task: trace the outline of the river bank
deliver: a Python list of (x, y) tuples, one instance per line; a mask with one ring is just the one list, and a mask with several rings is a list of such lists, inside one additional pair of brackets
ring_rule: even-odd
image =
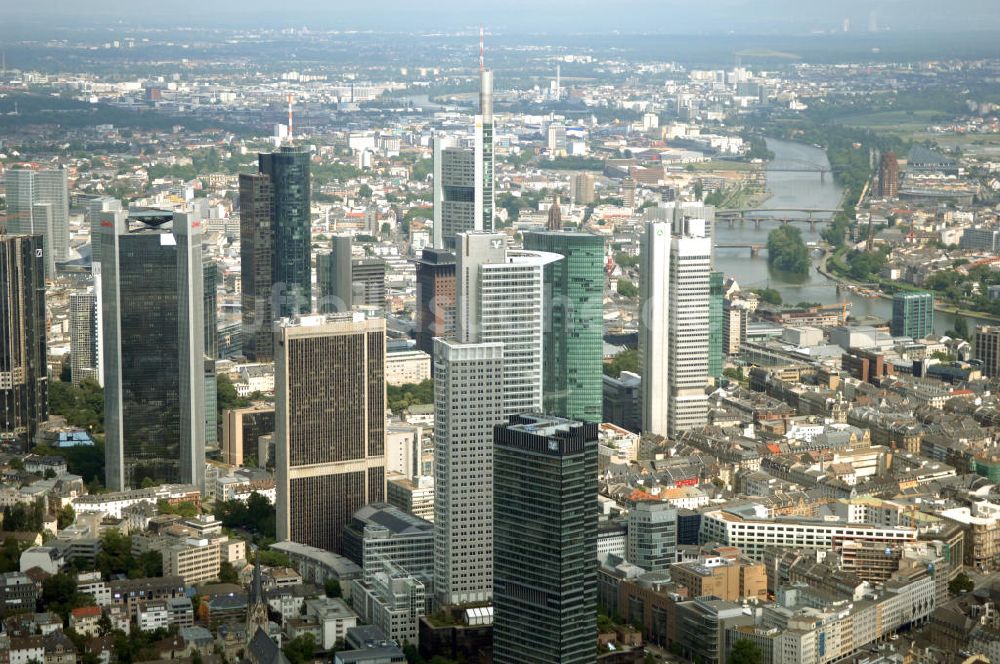
[[(768, 232), (774, 227), (774, 223), (750, 224), (730, 226), (723, 223), (715, 225), (715, 242), (735, 246), (716, 248), (715, 267), (735, 279), (743, 289), (768, 288), (777, 289), (786, 303), (813, 302), (829, 305), (848, 303), (855, 318), (891, 320), (892, 312), (891, 298), (867, 297), (835, 286), (842, 279), (830, 273), (824, 262), (831, 254), (814, 255), (809, 273), (805, 275), (792, 275), (769, 268), (766, 249), (755, 253), (744, 247), (765, 245)], [(845, 201), (843, 188), (829, 177), (821, 178), (818, 172), (785, 172), (778, 163), (774, 171), (766, 171), (766, 187), (771, 196), (759, 208), (785, 211), (773, 213), (775, 217), (797, 216), (787, 210), (810, 209), (841, 209)], [(823, 150), (811, 145), (768, 138), (768, 148), (775, 153), (775, 162), (786, 161), (811, 163), (825, 169), (831, 167)], [(813, 229), (807, 224), (796, 224), (809, 246), (822, 246), (821, 233), (831, 215), (814, 215), (818, 222)], [(955, 327), (955, 315), (941, 304), (935, 316), (934, 327), (936, 333), (941, 334)], [(995, 324), (996, 320), (984, 318), (973, 312), (959, 311), (958, 315), (967, 318), (969, 324)]]
[[(995, 315), (988, 312), (982, 312), (962, 308), (953, 304), (941, 302), (935, 294), (934, 305), (935, 311), (951, 315), (991, 322), (1000, 322), (1000, 316)], [(834, 260), (836, 253), (825, 250), (816, 268), (817, 272), (838, 284), (861, 288), (867, 285), (867, 283), (859, 282), (835, 273), (829, 267), (829, 261)], [(878, 298), (889, 301), (893, 299), (892, 294), (879, 290), (874, 292)]]

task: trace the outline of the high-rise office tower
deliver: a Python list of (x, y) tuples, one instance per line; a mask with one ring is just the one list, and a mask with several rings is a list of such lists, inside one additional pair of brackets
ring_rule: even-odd
[(554, 123), (548, 126), (547, 133), (547, 146), (549, 158), (561, 157), (566, 155), (567, 141), (567, 134), (566, 125)]
[(98, 380), (100, 363), (97, 322), (99, 317), (97, 298), (92, 287), (85, 292), (71, 293), (69, 300), (70, 347), (71, 365), (71, 380), (74, 385), (78, 385), (86, 379)]
[(435, 339), (433, 372), (435, 397), (434, 460), (435, 495), (434, 500), (434, 590), (438, 605), (459, 605), (488, 602), (493, 592), (493, 427), (503, 421), (504, 347), (498, 343), (468, 344), (440, 338)]
[(626, 546), (626, 559), (648, 571), (666, 571), (676, 560), (677, 530), (677, 511), (671, 504), (666, 502), (639, 501), (628, 511), (628, 534)]
[(985, 376), (991, 378), (1000, 376), (1000, 327), (994, 326), (977, 326), (973, 335), (972, 344), (973, 358), (982, 362), (982, 371)]
[(106, 219), (101, 221), (106, 445), (106, 486), (114, 490), (139, 487), (146, 478), (156, 482), (181, 482), (203, 486), (205, 457), (205, 347), (202, 224), (183, 213), (146, 209), (114, 222)]
[(311, 203), (310, 160), (309, 153), (290, 146), (283, 146), (279, 152), (259, 154), (259, 173), (269, 176), (273, 194), (273, 206), (272, 229), (273, 236), (272, 263), (272, 289), (276, 291), (273, 305), (275, 318), (311, 312)]
[(641, 419), (643, 432), (664, 436), (668, 436), (667, 382), (669, 366), (669, 286), (671, 251), (671, 226), (669, 222), (654, 221), (647, 223), (641, 240), (640, 265), (639, 351), (642, 380), (641, 391), (642, 404)]
[(622, 181), (621, 188), (622, 204), (625, 208), (634, 209), (636, 201), (636, 184), (634, 179), (627, 175)]
[(587, 205), (595, 200), (594, 183), (594, 176), (590, 173), (582, 172), (574, 175), (572, 182), (572, 200), (575, 205)]
[(39, 235), (14, 235), (0, 234), (0, 440), (26, 445), (34, 439), (38, 426), (46, 420), (48, 415), (45, 287), (43, 238)]
[(494, 128), (493, 105), (493, 72), (485, 67), (483, 56), (482, 32), (481, 34), (480, 69), (480, 112), (475, 118), (476, 180), (481, 192), (477, 191), (476, 205), (479, 219), (476, 230), (492, 231), (494, 227), (494, 208), (495, 204), (494, 193)]
[(475, 230), (483, 230), (481, 211), (483, 192), (483, 181), (478, 179), (477, 151), (461, 145), (457, 137), (442, 136), (434, 138), (434, 211), (433, 246), (438, 249), (454, 250), (457, 233)]
[(723, 353), (728, 356), (734, 356), (739, 354), (741, 345), (745, 341), (750, 311), (746, 301), (741, 299), (724, 299), (723, 306)]
[(724, 368), (725, 356), (723, 348), (724, 343), (723, 299), (725, 274), (719, 271), (712, 271), (710, 275), (709, 292), (709, 365), (708, 369), (709, 377), (717, 383), (721, 379)]
[(922, 339), (934, 332), (934, 298), (932, 293), (926, 292), (912, 292), (900, 291), (894, 294), (891, 325), (891, 333), (895, 336), (904, 336), (916, 339)]
[(416, 326), (416, 347), (429, 354), (433, 354), (433, 337), (453, 338), (456, 334), (456, 259), (454, 254), (443, 249), (425, 248), (422, 253), (421, 258), (416, 260), (416, 297), (417, 303)]
[(342, 554), (343, 531), (354, 512), (365, 504), (385, 500), (385, 321), (381, 318), (367, 318), (360, 312), (281, 319), (275, 323), (276, 403), (277, 536)]
[(895, 152), (888, 152), (883, 154), (880, 161), (878, 177), (879, 195), (882, 198), (894, 198), (898, 195), (899, 175), (899, 168), (897, 158)]
[(87, 211), (87, 219), (90, 225), (91, 253), (91, 263), (99, 263), (101, 260), (100, 249), (101, 245), (100, 240), (100, 222), (104, 213), (117, 212), (121, 212), (122, 208), (121, 201), (115, 198), (107, 196), (102, 196), (89, 200), (86, 205)]
[(273, 226), (274, 204), (274, 194), (270, 176), (263, 174), (240, 174), (239, 179), (242, 332), (243, 352), (248, 359), (256, 361), (270, 361), (273, 356), (273, 336), (272, 323), (274, 318), (272, 288), (273, 284), (274, 238)]
[(6, 192), (8, 221), (8, 231), (19, 234), (40, 235), (44, 238), (43, 246), (46, 278), (55, 278), (55, 264), (68, 261), (69, 239), (69, 204), (67, 171), (63, 169), (42, 170), (12, 169), (6, 173)]
[(545, 305), (543, 370), (544, 412), (584, 422), (602, 422), (604, 250), (604, 240), (602, 236), (577, 232), (532, 232), (524, 235), (524, 249), (548, 252), (562, 256), (562, 260), (546, 263), (544, 270)]
[(702, 219), (684, 219), (684, 234), (672, 238), (669, 274), (669, 286), (668, 383), (667, 387), (668, 409), (668, 431), (671, 436), (707, 423), (708, 398), (706, 393), (709, 371), (711, 241), (706, 235), (706, 222)]
[(506, 236), (501, 233), (463, 233), (458, 236), (459, 247), (457, 263), (457, 320), (459, 339), (465, 343), (487, 343), (498, 342), (504, 344), (504, 413), (508, 415), (543, 411), (543, 337), (546, 301), (544, 295), (544, 267), (563, 258), (559, 255), (541, 251), (515, 250), (506, 248)]
[(203, 263), (203, 304), (204, 336), (204, 361), (205, 433), (205, 446), (211, 448), (217, 448), (219, 441), (219, 427), (217, 401), (218, 397), (217, 388), (216, 360), (218, 356), (217, 307), (218, 267), (213, 259), (205, 257)]
[(339, 235), (332, 238), (331, 253), (317, 255), (317, 278), (320, 295), (318, 310), (324, 313), (350, 311), (355, 307), (362, 307), (372, 310), (381, 311), (385, 309), (385, 263), (382, 259), (373, 257), (363, 258), (354, 258), (352, 253), (353, 239), (351, 235)]
[(597, 423), (582, 423), (555, 417), (522, 416), (496, 427), (494, 454), (494, 636), (493, 661), (499, 664), (595, 663), (594, 633), (596, 629), (597, 575)]

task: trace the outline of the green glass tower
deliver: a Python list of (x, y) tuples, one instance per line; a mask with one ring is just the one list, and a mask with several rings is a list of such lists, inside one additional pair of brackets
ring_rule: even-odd
[(724, 273), (719, 271), (714, 271), (710, 273), (709, 288), (709, 356), (708, 375), (717, 382), (721, 378), (724, 367), (723, 332), (723, 307)]
[(543, 382), (545, 412), (584, 422), (602, 422), (603, 299), (604, 281), (604, 239), (600, 236), (578, 232), (553, 231), (525, 233), (524, 249), (550, 252), (562, 255), (565, 259), (545, 265), (544, 280), (546, 316), (544, 331)]
[(934, 299), (932, 294), (928, 292), (896, 292), (893, 297), (893, 305), (891, 325), (891, 333), (895, 336), (904, 336), (916, 339), (923, 339), (934, 331)]

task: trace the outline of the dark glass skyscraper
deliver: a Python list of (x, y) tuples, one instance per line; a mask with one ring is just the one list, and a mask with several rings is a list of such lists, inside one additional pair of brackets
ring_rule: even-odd
[(494, 466), (494, 663), (499, 664), (571, 664), (596, 662), (595, 646), (597, 586), (595, 562), (598, 521), (597, 484), (597, 423), (579, 423), (561, 418), (525, 415), (512, 417), (508, 424), (495, 427)]
[(116, 221), (101, 220), (106, 448), (106, 485), (115, 491), (138, 486), (147, 478), (155, 482), (183, 482), (202, 486), (204, 477), (205, 413), (205, 377), (204, 268), (201, 243), (202, 223), (178, 212), (147, 210)]
[(273, 356), (272, 264), (274, 239), (273, 234), (274, 196), (270, 176), (261, 174), (240, 174), (239, 179), (241, 284), (242, 328), (243, 352), (248, 359), (256, 361), (270, 361)]
[(298, 150), (290, 146), (283, 146), (279, 152), (259, 154), (259, 173), (269, 177), (273, 191), (273, 238), (272, 283), (279, 288), (274, 314), (278, 318), (309, 312), (311, 308), (311, 208), (310, 157), (308, 152)]
[(205, 258), (203, 265), (203, 302), (205, 369), (205, 417), (206, 421), (205, 436), (206, 447), (218, 448), (218, 431), (217, 388), (216, 361), (218, 354), (217, 315), (217, 299), (218, 267), (213, 259)]
[(28, 444), (36, 434), (38, 425), (47, 419), (47, 368), (45, 302), (45, 261), (42, 235), (0, 235), (0, 440)]
[(524, 249), (550, 252), (561, 255), (565, 259), (547, 264), (544, 269), (545, 310), (543, 381), (545, 412), (590, 423), (602, 420), (604, 248), (604, 238), (588, 233), (553, 231), (526, 233), (524, 237)]

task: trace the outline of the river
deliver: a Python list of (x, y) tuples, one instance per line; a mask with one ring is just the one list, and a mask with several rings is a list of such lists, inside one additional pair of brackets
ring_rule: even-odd
[[(834, 282), (815, 270), (821, 257), (814, 255), (813, 266), (808, 275), (793, 275), (768, 267), (766, 250), (752, 257), (748, 248), (734, 249), (718, 248), (716, 252), (716, 268), (736, 279), (742, 289), (770, 287), (779, 291), (785, 303), (814, 302), (831, 305), (845, 300), (851, 302), (851, 314), (855, 317), (873, 316), (885, 320), (891, 319), (892, 301), (879, 298), (867, 298), (845, 291), (837, 292)], [(839, 207), (843, 191), (828, 172), (822, 179), (819, 172), (792, 172), (768, 169), (767, 186), (771, 196), (762, 207), (773, 209), (801, 208), (832, 209)], [(781, 162), (806, 163), (829, 169), (825, 151), (810, 145), (767, 138), (767, 147), (776, 154), (773, 163)], [(721, 243), (766, 243), (767, 233), (776, 225), (765, 223), (757, 230), (752, 223), (736, 224), (731, 229), (725, 221), (715, 225), (716, 240)], [(954, 315), (938, 311), (935, 315), (935, 332), (942, 333), (954, 327)], [(817, 242), (824, 224), (816, 224), (816, 231), (811, 231), (808, 224), (796, 224), (806, 242)], [(970, 327), (978, 321), (974, 318), (967, 317)], [(817, 214), (815, 218), (828, 220), (830, 216)]]

